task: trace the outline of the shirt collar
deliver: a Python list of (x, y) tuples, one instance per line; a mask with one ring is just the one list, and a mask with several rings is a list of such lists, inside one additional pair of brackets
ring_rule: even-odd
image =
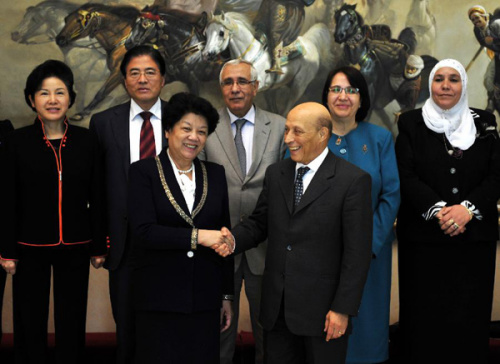
[(154, 105), (148, 110), (144, 110), (132, 99), (131, 98), (130, 115), (131, 120), (134, 120), (140, 113), (144, 111), (148, 111), (151, 112), (154, 117), (161, 120), (161, 101), (159, 97), (158, 99)]
[(245, 119), (253, 124), (255, 124), (255, 108), (252, 104), (252, 106), (245, 116), (241, 118), (231, 113), (229, 109), (227, 109), (230, 119), (231, 124), (233, 124), (236, 120), (241, 119)]
[(325, 159), (328, 153), (328, 147), (325, 147), (325, 148), (322, 153), (309, 163), (310, 164), (305, 165), (301, 163), (296, 163), (296, 171), (301, 167), (305, 166), (309, 167), (311, 171), (315, 173), (319, 168)]

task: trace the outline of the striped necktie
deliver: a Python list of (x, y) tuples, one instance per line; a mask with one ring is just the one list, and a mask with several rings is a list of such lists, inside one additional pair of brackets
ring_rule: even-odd
[(140, 159), (152, 157), (156, 156), (156, 150), (154, 132), (150, 119), (152, 112), (141, 112), (140, 115), (143, 119), (140, 135)]

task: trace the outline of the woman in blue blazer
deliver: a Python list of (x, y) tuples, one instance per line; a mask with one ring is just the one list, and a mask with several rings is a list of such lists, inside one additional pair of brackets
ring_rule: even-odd
[(333, 133), (328, 145), (330, 150), (338, 156), (354, 164), (369, 173), (372, 179), (373, 237), (372, 246), (372, 260), (358, 316), (352, 320), (353, 331), (349, 338), (347, 363), (379, 363), (388, 360), (390, 300), (392, 257), (392, 243), (394, 239), (393, 227), (400, 201), (398, 172), (392, 136), (388, 130), (364, 121), (370, 107), (370, 101), (367, 84), (362, 74), (354, 67), (342, 67), (330, 72), (325, 83), (322, 96), (323, 105), (329, 109), (333, 123)]

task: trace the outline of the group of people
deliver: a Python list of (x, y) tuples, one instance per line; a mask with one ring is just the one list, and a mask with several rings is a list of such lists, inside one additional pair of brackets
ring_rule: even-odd
[(34, 69), (26, 81), (25, 100), (36, 113), (34, 124), (11, 132), (0, 145), (3, 188), (0, 251), (2, 268), (13, 277), (15, 354), (17, 363), (47, 363), (47, 321), (51, 271), (53, 275), (57, 363), (83, 363), (89, 264), (109, 269), (110, 298), (117, 330), (117, 363), (231, 363), (235, 351), (240, 293), (244, 282), (256, 344), (255, 363), (380, 363), (388, 360), (392, 248), (396, 216), (399, 259), (401, 341), (399, 347), (402, 363), (487, 363), (498, 226), (497, 202), (500, 196), (500, 142), (493, 114), (467, 106), (467, 73), (458, 61), (447, 59), (436, 64), (429, 78), (430, 97), (422, 108), (406, 112), (399, 117), (399, 133), (395, 145), (390, 132), (366, 121), (371, 104), (366, 80), (355, 67), (341, 67), (328, 73), (320, 103), (310, 102), (296, 106), (284, 118), (253, 105), (259, 86), (256, 69), (248, 61), (230, 60), (222, 68), (219, 80), (224, 107), (217, 111), (206, 99), (187, 93), (174, 94), (168, 102), (159, 98), (165, 82), (165, 62), (156, 49), (139, 45), (127, 51), (120, 67), (130, 101), (91, 116), (89, 130), (69, 124), (65, 115), (75, 100), (72, 72), (63, 62), (48, 60)]

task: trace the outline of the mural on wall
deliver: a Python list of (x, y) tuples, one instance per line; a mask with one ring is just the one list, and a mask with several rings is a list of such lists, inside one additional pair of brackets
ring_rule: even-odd
[[(444, 12), (446, 5), (457, 4), (450, 0), (397, 0), (365, 0), (353, 1), (331, 0), (261, 0), (201, 0), (181, 1), (169, 0), (69, 2), (64, 0), (45, 1), (19, 0), (30, 5), (23, 9), (11, 5), (18, 22), (10, 27), (10, 44), (3, 38), (0, 47), (16, 51), (8, 56), (9, 68), (17, 74), (15, 82), (16, 94), (22, 96), (24, 77), (38, 63), (38, 57), (63, 59), (73, 70), (78, 98), (71, 112), (71, 120), (87, 122), (92, 113), (128, 99), (123, 89), (119, 65), (127, 49), (138, 44), (150, 44), (159, 49), (167, 62), (167, 82), (174, 82), (167, 90), (184, 89), (213, 100), (219, 98), (217, 83), (220, 67), (227, 59), (240, 57), (255, 63), (260, 83), (260, 98), (256, 101), (271, 110), (285, 115), (295, 103), (307, 100), (318, 101), (324, 79), (331, 68), (352, 63), (361, 69), (369, 83), (374, 113), (369, 117), (394, 132), (394, 114), (420, 105), (428, 96), (428, 73), (439, 58), (456, 57), (466, 65), (474, 52), (459, 55), (443, 37), (466, 39), (478, 49), (472, 27), (460, 27), (450, 34), (450, 15)], [(29, 115), (29, 110), (19, 111), (5, 108), (11, 96), (2, 83), (0, 93), (2, 118), (9, 117), (19, 126), (15, 116)], [(480, 61), (472, 66), (476, 77), (482, 77), (490, 60), (479, 52)], [(464, 1), (456, 17), (468, 22), (467, 10), (475, 4)], [(34, 54), (32, 63), (29, 58), (12, 63), (13, 58), (20, 54)], [(485, 100), (473, 106), (485, 108)], [(485, 6), (492, 5), (493, 1), (483, 1)], [(30, 122), (29, 118), (19, 122), (25, 124)], [(486, 88), (481, 85), (483, 98)]]

